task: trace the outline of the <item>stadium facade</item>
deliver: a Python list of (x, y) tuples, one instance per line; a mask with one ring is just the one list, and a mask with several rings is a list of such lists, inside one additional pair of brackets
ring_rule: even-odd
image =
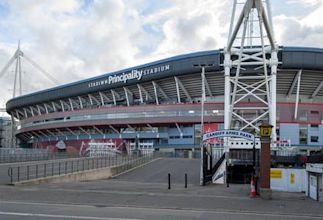
[[(222, 129), (224, 125), (224, 70), (223, 66), (224, 56), (223, 50), (212, 50), (182, 55), (114, 72), (14, 98), (8, 101), (6, 107), (8, 113), (18, 121), (16, 136), (24, 143), (28, 143), (34, 147), (49, 148), (54, 150), (63, 149), (70, 151), (80, 152), (92, 142), (101, 143), (110, 143), (117, 147), (123, 145), (146, 144), (155, 148), (178, 148), (191, 149), (198, 148), (201, 140), (201, 128), (202, 66), (205, 70), (205, 79), (206, 99), (204, 113), (205, 131), (212, 131)], [(323, 49), (315, 48), (291, 47), (279, 47), (278, 57), (281, 62), (278, 67), (277, 80), (277, 140), (289, 142), (292, 146), (305, 147), (323, 146)], [(261, 106), (260, 101), (251, 96), (247, 105)], [(239, 112), (247, 117), (256, 117), (246, 110)], [(241, 122), (237, 121), (232, 123), (239, 127)], [(253, 69), (244, 70), (246, 74)], [(257, 114), (262, 114), (260, 108)], [(240, 103), (242, 108), (245, 103)]]

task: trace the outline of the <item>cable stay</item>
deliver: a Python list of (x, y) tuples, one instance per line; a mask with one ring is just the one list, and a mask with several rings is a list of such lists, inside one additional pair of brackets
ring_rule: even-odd
[(20, 40), (18, 43), (18, 47), (14, 54), (9, 60), (5, 66), (1, 69), (0, 74), (0, 78), (4, 76), (8, 71), (8, 70), (15, 62), (14, 73), (15, 73), (14, 80), (13, 97), (16, 97), (16, 93), (18, 88), (19, 96), (23, 95), (22, 94), (22, 61), (21, 61), (23, 57), (25, 60), (41, 73), (51, 82), (56, 85), (60, 84), (51, 74), (46, 71), (39, 65), (29, 57), (25, 55), (21, 49), (20, 48)]

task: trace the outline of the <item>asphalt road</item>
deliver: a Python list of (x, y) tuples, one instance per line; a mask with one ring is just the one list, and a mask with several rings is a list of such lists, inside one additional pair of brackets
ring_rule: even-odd
[(184, 185), (185, 175), (186, 173), (187, 175), (188, 184), (199, 185), (200, 164), (200, 160), (196, 159), (187, 159), (179, 158), (175, 159), (171, 158), (166, 159), (164, 158), (141, 168), (117, 177), (114, 179), (117, 180), (131, 182), (154, 183), (161, 183), (168, 184), (168, 173), (172, 174), (171, 175), (171, 184), (180, 184)]
[[(109, 220), (139, 220), (143, 219), (166, 220), (178, 219), (193, 220), (208, 220), (212, 219), (221, 220), (257, 220), (261, 219), (266, 220), (278, 219), (280, 220), (305, 219), (323, 219), (318, 216), (302, 216), (295, 214), (273, 214), (269, 213), (265, 214), (240, 211), (225, 211), (227, 210), (217, 211), (200, 210), (172, 209), (145, 208), (135, 207), (101, 207), (82, 205), (51, 204), (37, 203), (22, 203), (18, 202), (8, 203), (4, 203), (0, 202), (1, 208), (7, 211), (0, 211), (0, 219), (13, 220), (23, 219), (26, 220), (49, 219), (74, 219)], [(39, 210), (36, 212), (31, 210)]]
[[(248, 197), (249, 185), (232, 185), (228, 188), (222, 185), (211, 185), (203, 187), (198, 185), (198, 174), (199, 160), (183, 159), (159, 159), (139, 168), (112, 179), (84, 182), (12, 187), (4, 185), (0, 186), (0, 219), (85, 219), (103, 220), (122, 219), (198, 219), (242, 219), (247, 220), (262, 219), (323, 219), (322, 203), (315, 202), (298, 193), (294, 194), (288, 193), (273, 193), (273, 200), (252, 199)], [(171, 190), (167, 189), (166, 177), (168, 172), (171, 172), (173, 177)], [(184, 188), (183, 181), (183, 175), (187, 171), (189, 178), (188, 188)]]

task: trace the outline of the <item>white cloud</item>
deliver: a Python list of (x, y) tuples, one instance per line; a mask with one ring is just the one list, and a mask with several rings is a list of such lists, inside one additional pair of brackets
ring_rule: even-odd
[[(136, 42), (132, 41), (133, 37), (140, 32), (140, 24), (134, 12), (127, 9), (123, 1), (97, 1), (84, 12), (79, 10), (81, 6), (80, 1), (68, 1), (66, 5), (61, 3), (62, 1), (49, 1), (40, 3), (30, 2), (27, 4), (18, 4), (19, 1), (8, 1), (11, 14), (0, 25), (9, 30), (8, 36), (10, 41), (21, 39), (23, 52), (30, 57), (46, 70), (51, 73), (62, 83), (74, 81), (117, 69), (124, 68), (133, 63), (137, 52)], [(53, 86), (46, 78), (38, 73), (29, 65), (25, 63), (24, 85), (28, 92)], [(5, 61), (9, 61), (9, 54), (12, 54), (17, 46), (12, 44), (0, 45), (4, 59), (0, 61), (1, 66), (5, 66)], [(8, 72), (6, 78), (0, 79), (7, 82), (8, 87), (12, 87), (13, 81), (12, 73)], [(10, 97), (11, 92), (5, 91), (6, 98)], [(5, 38), (2, 31), (0, 38)], [(30, 80), (25, 81), (28, 77)]]
[[(167, 57), (195, 51), (217, 49), (225, 46), (231, 14), (231, 1), (197, 0), (146, 0), (86, 0), (66, 0), (62, 1), (42, 0), (30, 0), (26, 1), (18, 0), (7, 0), (0, 4), (0, 68), (4, 66), (14, 52), (19, 38), (22, 43), (22, 48), (24, 52), (46, 70), (51, 73), (62, 83), (76, 81), (81, 79)], [(280, 44), (291, 45), (320, 46), (322, 37), (323, 6), (321, 0), (290, 1), (289, 4), (308, 6), (312, 10), (301, 18), (282, 14), (274, 18), (277, 38)], [(24, 67), (24, 85), (28, 92), (46, 88), (54, 86), (51, 82), (25, 62)], [(1, 78), (1, 89), (2, 99), (1, 104), (11, 97), (13, 80), (13, 74), (10, 72)], [(3, 14), (1, 7), (7, 9)]]
[(228, 17), (224, 15), (226, 14), (225, 8), (229, 6), (228, 2), (216, 2), (208, 0), (203, 1), (191, 0), (185, 1), (185, 4), (177, 0), (172, 8), (166, 9), (160, 16), (167, 16), (167, 20), (162, 26), (162, 30), (164, 35), (164, 39), (159, 44), (156, 49), (155, 54), (159, 56), (166, 56), (194, 51), (216, 49), (216, 48), (223, 47), (225, 40), (228, 27)]
[(301, 21), (302, 24), (305, 25), (313, 27), (323, 27), (323, 22), (322, 24), (323, 16), (323, 2), (321, 1), (320, 0), (320, 4), (317, 4), (314, 10), (307, 16), (303, 19)]
[(315, 5), (316, 7), (311, 11), (307, 14), (301, 17), (297, 16), (288, 16), (284, 15), (276, 16), (274, 19), (276, 34), (279, 43), (283, 45), (296, 46), (323, 47), (322, 41), (323, 37), (323, 25), (321, 21), (323, 20), (323, 5), (321, 0), (308, 0), (300, 2), (305, 5)]
[(287, 3), (292, 4), (300, 4), (300, 5), (309, 7), (311, 6), (315, 6), (322, 3), (322, 0), (300, 0), (302, 1), (298, 0), (288, 0)]

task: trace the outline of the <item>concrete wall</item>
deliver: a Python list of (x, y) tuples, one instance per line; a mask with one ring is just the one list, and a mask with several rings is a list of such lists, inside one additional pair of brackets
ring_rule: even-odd
[[(168, 131), (169, 140), (168, 138), (168, 144), (194, 144), (194, 127), (182, 127), (182, 126), (180, 127), (182, 134), (182, 138), (179, 131), (176, 127), (174, 128), (169, 128)], [(189, 137), (191, 138), (188, 138)]]
[(289, 192), (305, 192), (307, 187), (307, 181), (306, 170), (304, 169), (296, 169), (276, 168), (272, 168), (271, 171), (271, 189), (273, 190)]
[(51, 176), (35, 179), (17, 182), (12, 183), (12, 185), (32, 185), (46, 183), (66, 183), (68, 182), (87, 181), (103, 179), (107, 179), (120, 174), (124, 172), (127, 172), (136, 168), (144, 165), (151, 162), (152, 161), (148, 161), (142, 160), (131, 164), (127, 164), (111, 167), (102, 168), (77, 172), (63, 175)]
[(307, 163), (306, 166), (307, 175), (306, 180), (308, 183), (307, 188), (306, 195), (315, 200), (320, 201), (318, 202), (323, 202), (323, 164), (311, 164)]
[[(311, 125), (308, 125), (308, 144), (311, 145), (321, 145), (322, 147), (323, 143), (323, 126), (321, 125), (320, 124), (317, 128), (315, 127), (311, 127)], [(317, 136), (319, 137), (318, 142), (311, 142), (311, 136)]]
[(69, 182), (86, 181), (102, 179), (110, 178), (113, 174), (113, 173), (111, 168), (99, 168), (101, 169), (90, 170), (73, 173), (57, 176), (51, 176), (37, 179), (29, 180), (13, 183), (13, 185), (32, 185), (46, 183), (65, 183)]
[(291, 144), (295, 144), (298, 145), (299, 143), (299, 125), (297, 124), (280, 124), (280, 140), (291, 140)]
[[(291, 144), (295, 144), (296, 145), (300, 144), (299, 138), (300, 140), (299, 132), (300, 134), (299, 128), (299, 124), (280, 124), (280, 140), (291, 140)], [(308, 125), (307, 126), (307, 144), (310, 145), (314, 145), (323, 146), (323, 125), (319, 125), (318, 127), (311, 126), (310, 124)], [(318, 142), (312, 142), (311, 140), (311, 136), (317, 136), (318, 138)]]

